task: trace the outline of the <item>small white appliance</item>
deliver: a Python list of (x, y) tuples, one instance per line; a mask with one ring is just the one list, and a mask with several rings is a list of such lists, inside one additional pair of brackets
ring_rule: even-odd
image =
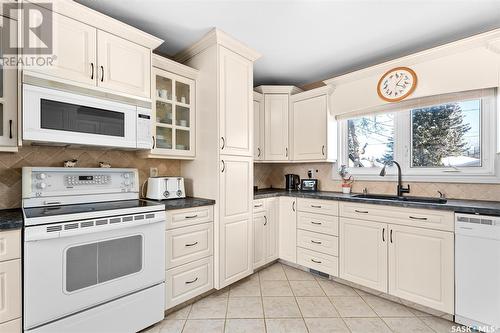
[(184, 177), (150, 177), (148, 180), (146, 197), (149, 199), (156, 200), (172, 199), (181, 198), (185, 198), (185, 194)]
[(28, 84), (23, 84), (23, 140), (33, 142), (52, 144), (59, 144), (93, 146), (114, 147), (134, 149), (151, 149), (153, 144), (151, 130), (151, 108), (144, 107), (106, 99), (99, 97), (89, 96), (61, 90), (36, 86)]
[(468, 214), (456, 214), (455, 221), (455, 233), (456, 237), (455, 246), (456, 307), (455, 312), (455, 321), (483, 332), (500, 332), (500, 217)]
[(93, 168), (23, 168), (22, 186), (24, 219), (23, 302), (23, 322), (24, 332), (34, 333), (49, 332), (137, 332), (163, 319), (165, 306), (165, 239), (164, 235), (166, 215), (164, 205), (155, 202), (139, 200), (138, 171), (133, 169)]

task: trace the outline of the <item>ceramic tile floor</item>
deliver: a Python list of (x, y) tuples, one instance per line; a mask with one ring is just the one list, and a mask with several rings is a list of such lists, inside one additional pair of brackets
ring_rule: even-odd
[(449, 333), (456, 324), (352, 288), (279, 263), (276, 263), (264, 269), (220, 292), (210, 295), (167, 316), (165, 320), (144, 331), (148, 333), (217, 333), (221, 332), (240, 333), (300, 333), (304, 332), (315, 333), (338, 333), (342, 332), (363, 333), (382, 333), (386, 332), (405, 333)]

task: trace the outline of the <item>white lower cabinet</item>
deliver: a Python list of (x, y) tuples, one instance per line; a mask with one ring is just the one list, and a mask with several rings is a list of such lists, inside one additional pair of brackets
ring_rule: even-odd
[(277, 237), (278, 233), (277, 206), (277, 198), (270, 198), (268, 199), (254, 201), (253, 230), (253, 237), (254, 241), (253, 246), (254, 259), (253, 264), (254, 269), (262, 266), (277, 259), (278, 259), (278, 241)]
[(454, 233), (448, 232), (396, 225), (391, 225), (389, 239), (389, 294), (438, 310), (448, 313), (454, 313)]
[(190, 299), (210, 290), (213, 288), (213, 256), (205, 258), (168, 270), (166, 276), (166, 299), (167, 309), (171, 308)]
[(21, 318), (19, 318), (6, 322), (0, 324), (0, 332), (5, 333), (19, 333), (22, 331)]
[(338, 257), (333, 256), (299, 247), (297, 250), (297, 264), (334, 276), (338, 276)]
[(387, 224), (346, 218), (340, 217), (340, 278), (377, 290), (387, 293)]
[(167, 211), (166, 238), (166, 300), (165, 305), (167, 310), (175, 306), (212, 289), (214, 285), (213, 278), (214, 274), (213, 253), (214, 246), (213, 241), (213, 206), (204, 206), (177, 210)]
[(296, 209), (297, 203), (295, 198), (285, 197), (279, 197), (279, 213), (278, 211), (279, 221), (279, 258), (294, 263), (297, 261), (296, 241), (296, 236), (297, 214)]
[(22, 300), (21, 285), (21, 230), (12, 230), (0, 232), (0, 332), (12, 333), (17, 333), (21, 332)]

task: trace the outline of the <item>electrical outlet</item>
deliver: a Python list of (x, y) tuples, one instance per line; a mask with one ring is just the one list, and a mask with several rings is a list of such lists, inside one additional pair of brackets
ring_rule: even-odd
[(150, 170), (150, 177), (157, 177), (158, 175), (158, 168), (154, 167), (151, 167)]
[(308, 177), (314, 179), (316, 175), (317, 170), (313, 169), (309, 169), (308, 172)]

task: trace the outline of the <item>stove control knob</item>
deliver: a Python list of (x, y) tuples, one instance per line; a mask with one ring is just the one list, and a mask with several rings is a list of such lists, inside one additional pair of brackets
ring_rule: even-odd
[(123, 176), (125, 179), (128, 179), (130, 175), (128, 173), (124, 173)]
[(129, 180), (125, 180), (124, 183), (125, 186), (129, 186), (130, 185), (130, 181)]
[(39, 189), (43, 189), (46, 188), (46, 183), (45, 183), (41, 182), (43, 183), (38, 183), (37, 186)]
[(45, 179), (46, 178), (46, 174), (42, 173), (41, 173), (37, 175), (37, 178), (41, 180)]

